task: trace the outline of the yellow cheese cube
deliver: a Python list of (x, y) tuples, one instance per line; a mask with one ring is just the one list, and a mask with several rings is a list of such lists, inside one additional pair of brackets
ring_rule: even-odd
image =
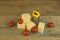
[(27, 23), (26, 22), (27, 28), (30, 32), (32, 28), (32, 27), (36, 26), (34, 25), (36, 24), (31, 21)]
[(38, 32), (43, 33), (44, 31), (45, 23), (39, 22), (38, 28)]
[(19, 24), (18, 22), (17, 27), (19, 29), (25, 29), (25, 24)]
[(26, 23), (30, 22), (31, 18), (30, 14), (22, 14), (22, 18), (24, 22), (25, 23)]

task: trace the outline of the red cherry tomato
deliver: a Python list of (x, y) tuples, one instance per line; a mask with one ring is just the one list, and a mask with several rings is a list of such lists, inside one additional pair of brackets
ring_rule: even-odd
[(37, 33), (38, 32), (38, 28), (35, 26), (34, 27), (33, 26), (31, 30), (33, 33)]
[(19, 19), (18, 22), (20, 24), (24, 23), (23, 22), (23, 19)]
[(47, 25), (49, 29), (50, 28), (54, 27), (54, 23), (53, 22), (49, 22)]
[(25, 24), (25, 30), (23, 32), (24, 37), (25, 36), (29, 36), (29, 32), (30, 34), (29, 29), (28, 31)]
[(14, 22), (12, 21), (11, 20), (8, 24), (9, 27), (13, 27), (14, 26)]
[(28, 30), (24, 30), (23, 33), (24, 36), (29, 36), (29, 31)]

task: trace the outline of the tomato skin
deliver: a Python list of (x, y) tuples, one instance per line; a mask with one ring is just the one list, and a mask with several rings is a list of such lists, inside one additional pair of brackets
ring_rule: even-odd
[(33, 26), (31, 30), (33, 33), (37, 33), (38, 32), (38, 28), (35, 26), (34, 27)]
[(29, 36), (30, 33), (28, 29), (27, 31), (27, 25), (25, 25), (25, 30), (23, 32), (24, 37), (25, 36)]
[(9, 27), (13, 27), (14, 26), (14, 22), (12, 21), (11, 20), (8, 24)]
[(53, 28), (54, 27), (54, 23), (53, 22), (49, 22), (47, 25), (48, 28)]
[(23, 19), (19, 19), (18, 22), (20, 24), (24, 23), (23, 22)]
[(24, 36), (29, 36), (29, 31), (28, 30), (24, 30), (23, 33)]

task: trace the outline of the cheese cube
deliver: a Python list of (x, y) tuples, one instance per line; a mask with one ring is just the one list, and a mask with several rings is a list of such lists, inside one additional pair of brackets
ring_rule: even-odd
[(38, 28), (38, 32), (43, 33), (44, 31), (45, 23), (39, 22)]
[(30, 14), (22, 14), (22, 18), (24, 22), (25, 23), (26, 23), (30, 22), (31, 18)]
[[(36, 26), (35, 25), (35, 23), (34, 23), (31, 21), (27, 23), (26, 24), (27, 26), (27, 30), (31, 31), (32, 27)], [(21, 24), (18, 23), (17, 26), (18, 29), (25, 29), (25, 24), (25, 23)]]
[(31, 21), (27, 23), (26, 22), (27, 28), (30, 32), (32, 28), (32, 27), (36, 26), (34, 25), (36, 24)]
[(19, 24), (18, 22), (17, 27), (19, 29), (25, 29), (25, 24)]

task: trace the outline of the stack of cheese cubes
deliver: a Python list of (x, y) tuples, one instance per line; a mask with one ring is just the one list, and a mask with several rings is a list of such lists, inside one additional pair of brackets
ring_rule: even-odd
[(21, 29), (25, 29), (25, 23), (27, 26), (27, 28), (30, 32), (31, 30), (31, 28), (35, 26), (35, 22), (34, 24), (31, 20), (31, 18), (30, 14), (22, 14), (23, 24), (19, 24), (18, 22), (17, 27), (17, 28)]
[[(27, 26), (27, 28), (30, 32), (31, 30), (31, 28), (35, 26), (35, 22), (34, 24), (31, 20), (31, 18), (30, 14), (22, 14), (23, 24), (21, 24), (17, 23), (17, 28), (21, 29), (25, 29), (25, 23)], [(39, 22), (38, 27), (38, 31), (39, 33), (43, 33), (44, 31), (45, 23), (41, 22)]]

